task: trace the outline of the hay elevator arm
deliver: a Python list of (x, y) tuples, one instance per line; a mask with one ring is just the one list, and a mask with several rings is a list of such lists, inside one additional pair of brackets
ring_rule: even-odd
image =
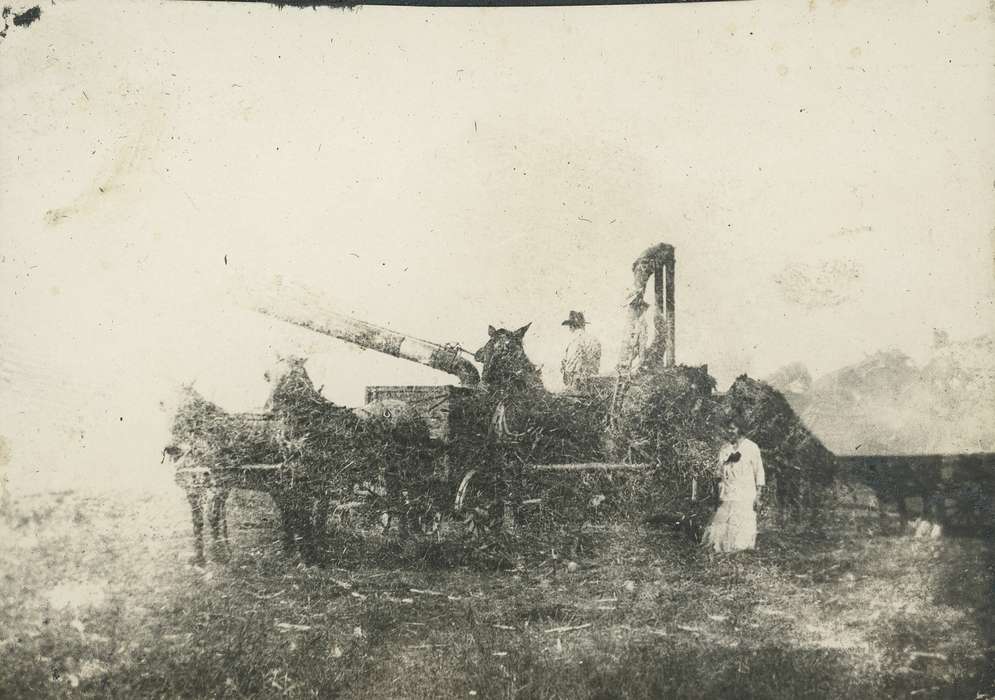
[(476, 367), (464, 357), (458, 346), (442, 345), (425, 341), (330, 311), (313, 312), (313, 317), (305, 318), (298, 313), (266, 307), (257, 307), (258, 311), (273, 318), (398, 358), (409, 360), (456, 376), (463, 386), (473, 387), (479, 383), (479, 373)]

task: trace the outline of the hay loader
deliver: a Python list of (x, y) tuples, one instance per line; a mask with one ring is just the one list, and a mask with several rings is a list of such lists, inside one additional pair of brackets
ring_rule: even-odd
[[(460, 381), (458, 385), (428, 386), (403, 385), (367, 386), (365, 399), (369, 410), (389, 411), (399, 403), (409, 408), (426, 422), (433, 438), (447, 446), (455, 446), (477, 427), (469, 417), (470, 407), (483, 391), (478, 370), (469, 358), (473, 356), (458, 344), (433, 343), (305, 303), (296, 303), (283, 296), (256, 306), (256, 310), (265, 315), (330, 337), (451, 374)], [(647, 347), (634, 347), (635, 333), (628, 332), (624, 335), (618, 363), (610, 375), (597, 377), (587, 382), (583, 391), (588, 397), (605, 404), (609, 425), (620, 411), (633, 378), (633, 357), (641, 356), (643, 368), (653, 365), (671, 367), (675, 364), (675, 309), (674, 288), (675, 258), (673, 246), (661, 243), (647, 249), (632, 263), (633, 285), (628, 293), (627, 320), (629, 332), (644, 321), (642, 315), (650, 305), (643, 302), (648, 282), (653, 279), (653, 338)], [(648, 464), (617, 461), (563, 461), (555, 463), (536, 463), (527, 465), (531, 470), (569, 472), (629, 470), (644, 470)], [(441, 468), (448, 472), (454, 468), (462, 471), (451, 500), (456, 512), (462, 512), (468, 504), (475, 481), (479, 481), (482, 465), (452, 463), (447, 459)]]

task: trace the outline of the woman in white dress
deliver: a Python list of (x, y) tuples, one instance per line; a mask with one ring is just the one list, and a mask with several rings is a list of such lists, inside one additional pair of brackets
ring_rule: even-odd
[(765, 482), (765, 478), (760, 449), (756, 444), (741, 434), (740, 426), (734, 421), (730, 421), (726, 428), (726, 441), (719, 451), (717, 468), (719, 473), (719, 506), (704, 534), (703, 542), (718, 552), (732, 552), (755, 548), (757, 532), (757, 517), (756, 512)]

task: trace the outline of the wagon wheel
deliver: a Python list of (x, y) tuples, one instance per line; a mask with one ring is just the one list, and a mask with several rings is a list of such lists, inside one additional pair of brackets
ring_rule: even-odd
[(528, 503), (517, 498), (510, 498), (505, 494), (516, 489), (514, 485), (510, 486), (491, 473), (473, 470), (465, 475), (457, 494), (456, 513), (464, 517), (463, 522), (466, 534), (476, 535), (496, 535), (505, 533), (517, 527), (521, 514), (521, 507)]
[(490, 531), (493, 525), (491, 515), (481, 502), (481, 496), (479, 492), (481, 477), (478, 470), (471, 470), (464, 475), (457, 490), (454, 505), (454, 524), (461, 527), (463, 534), (475, 537)]
[(477, 473), (477, 470), (471, 470), (465, 474), (458, 488), (454, 504), (455, 510), (458, 513), (462, 512), (467, 502), (467, 495), (471, 481)]

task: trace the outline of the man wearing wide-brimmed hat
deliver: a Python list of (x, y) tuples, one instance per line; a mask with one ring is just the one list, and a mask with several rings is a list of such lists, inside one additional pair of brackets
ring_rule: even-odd
[(571, 310), (568, 319), (561, 324), (570, 328), (572, 337), (565, 351), (565, 355), (561, 363), (561, 368), (564, 384), (568, 390), (578, 390), (585, 380), (598, 375), (600, 370), (601, 350), (601, 343), (586, 330), (587, 323), (583, 312)]

